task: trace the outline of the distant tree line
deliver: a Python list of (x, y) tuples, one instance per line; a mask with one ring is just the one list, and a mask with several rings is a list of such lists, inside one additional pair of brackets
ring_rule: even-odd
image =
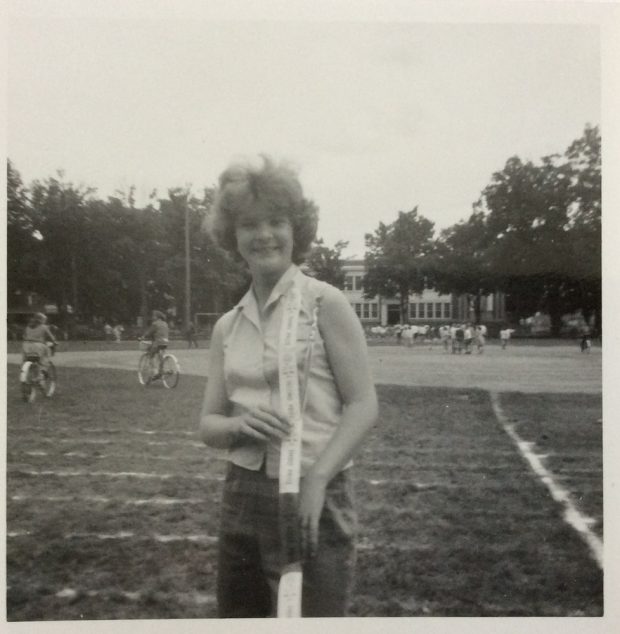
[[(187, 210), (190, 236), (191, 312), (220, 313), (226, 311), (247, 289), (249, 275), (243, 263), (219, 247), (204, 228), (214, 197), (214, 189), (206, 186), (199, 196), (191, 195), (186, 188), (171, 188), (165, 198), (158, 198), (154, 191), (146, 205), (137, 207), (134, 187), (103, 200), (97, 196), (96, 190), (68, 182), (61, 171), (54, 177), (25, 186), (17, 169), (9, 159), (7, 166), (7, 258), (8, 304), (14, 306), (29, 293), (36, 293), (58, 307), (59, 314), (56, 320), (69, 331), (77, 321), (88, 322), (95, 316), (111, 322), (134, 323), (138, 315), (146, 319), (152, 309), (176, 310), (181, 322), (185, 297), (185, 216)], [(342, 288), (344, 279), (341, 263), (341, 254), (347, 243), (341, 241), (329, 249), (319, 237), (314, 244), (308, 259), (309, 272)]]
[(23, 185), (19, 173), (9, 160), (8, 167), (7, 272), (9, 305), (28, 292), (38, 293), (59, 308), (61, 322), (100, 316), (111, 321), (134, 322), (138, 315), (145, 317), (154, 307), (163, 310), (184, 305), (185, 253), (184, 239), (186, 204), (188, 213), (191, 241), (190, 255), (193, 311), (222, 312), (239, 293), (247, 278), (243, 267), (215, 244), (202, 225), (213, 198), (213, 188), (205, 188), (200, 196), (192, 196), (182, 188), (171, 189), (164, 200), (153, 195), (146, 206), (136, 207), (133, 188), (102, 201), (93, 190), (65, 181), (62, 173), (43, 181), (35, 181), (27, 188)]
[[(369, 298), (379, 295), (400, 298), (402, 320), (406, 321), (408, 296), (432, 287), (441, 292), (470, 295), (479, 316), (481, 297), (496, 290), (507, 295), (507, 308), (514, 318), (527, 317), (540, 310), (550, 315), (554, 335), (559, 332), (562, 314), (581, 310), (586, 319), (595, 314), (597, 327), (601, 328), (601, 138), (597, 127), (586, 126), (583, 134), (564, 153), (543, 157), (538, 165), (513, 156), (493, 177), (473, 206), (471, 216), (434, 236), (434, 223), (418, 213), (418, 208), (399, 213), (394, 223), (380, 223), (374, 233), (366, 235), (364, 293)], [(138, 315), (147, 316), (150, 310), (184, 306), (185, 262), (185, 215), (189, 217), (192, 312), (220, 313), (228, 309), (247, 288), (249, 277), (242, 263), (218, 247), (202, 227), (213, 203), (214, 189), (206, 186), (198, 196), (183, 188), (171, 188), (163, 199), (154, 192), (146, 205), (136, 206), (134, 187), (102, 200), (93, 189), (65, 181), (64, 173), (26, 186), (10, 159), (7, 166), (7, 287), (9, 306), (25, 293), (36, 292), (58, 306), (60, 322), (97, 317), (132, 323)], [(309, 273), (343, 288), (344, 280), (342, 253), (348, 243), (339, 240), (332, 248), (317, 238), (307, 260)]]
[(475, 203), (470, 217), (444, 230), (435, 239), (433, 223), (418, 213), (417, 207), (407, 212), (399, 212), (397, 219), (390, 224), (380, 223), (374, 233), (366, 235), (366, 275), (364, 281), (365, 296), (370, 298), (379, 295), (400, 297), (402, 321), (406, 321), (408, 295), (432, 287), (441, 292), (470, 295), (479, 320), (481, 297), (495, 291), (505, 292), (507, 299), (507, 310), (515, 319), (530, 316), (539, 310), (550, 315), (552, 335), (559, 334), (563, 315), (581, 310), (587, 321), (594, 315), (597, 330), (601, 332), (601, 137), (597, 127), (586, 126), (583, 135), (572, 143), (563, 155), (556, 154), (543, 157), (539, 164), (524, 162), (517, 156), (509, 158), (502, 170), (495, 173)]

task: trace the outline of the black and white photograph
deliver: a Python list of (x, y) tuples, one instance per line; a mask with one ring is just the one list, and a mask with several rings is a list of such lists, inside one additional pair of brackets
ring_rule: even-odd
[(610, 632), (618, 624), (617, 533), (617, 370), (613, 361), (617, 276), (613, 219), (618, 200), (618, 69), (620, 6), (617, 2), (458, 1), (258, 2), (9, 0), (4, 10), (6, 207), (4, 288), (5, 358), (3, 625), (9, 631), (283, 631), (291, 625), (309, 632), (319, 618), (338, 631), (472, 631)]

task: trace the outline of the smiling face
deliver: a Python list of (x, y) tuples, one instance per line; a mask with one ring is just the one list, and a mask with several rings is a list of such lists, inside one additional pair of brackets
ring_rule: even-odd
[(243, 212), (237, 219), (235, 225), (235, 233), (238, 251), (248, 265), (253, 277), (258, 276), (272, 278), (277, 280), (291, 265), (294, 242), (292, 225), (287, 216), (267, 209), (258, 202), (253, 209)]

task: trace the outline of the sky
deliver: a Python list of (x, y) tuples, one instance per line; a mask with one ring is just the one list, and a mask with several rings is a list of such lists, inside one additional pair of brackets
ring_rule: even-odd
[(155, 188), (163, 198), (169, 187), (190, 185), (195, 193), (216, 183), (218, 175), (234, 158), (264, 153), (296, 164), (305, 192), (320, 208), (319, 235), (331, 246), (338, 240), (348, 240), (347, 256), (364, 256), (364, 235), (417, 206), (420, 214), (434, 222), (437, 231), (468, 217), (482, 190), (511, 155), (538, 162), (543, 155), (563, 152), (588, 124), (601, 124), (601, 64), (599, 27), (595, 24), (504, 22), (483, 23), (438, 21), (358, 20), (354, 16), (336, 21), (242, 17), (227, 19), (160, 12), (139, 15), (108, 12), (53, 12), (13, 10), (8, 22), (7, 153), (26, 184), (55, 175), (60, 168), (69, 182), (95, 187), (102, 198), (135, 184), (140, 202)]

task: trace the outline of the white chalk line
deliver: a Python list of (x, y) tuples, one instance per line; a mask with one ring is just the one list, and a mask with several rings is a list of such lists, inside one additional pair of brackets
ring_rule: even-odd
[[(85, 433), (120, 434), (124, 434), (155, 435), (193, 436), (197, 435), (197, 431), (156, 430), (132, 429), (116, 429), (94, 428), (85, 428), (78, 431)], [(70, 428), (69, 427), (66, 431), (76, 431)]]
[[(87, 458), (93, 460), (104, 460), (110, 458), (118, 459), (123, 457), (132, 458), (135, 456), (128, 454), (116, 454), (112, 455), (106, 454), (98, 454), (94, 455), (78, 451), (60, 453), (60, 455), (64, 457), (77, 458)], [(148, 461), (179, 462), (179, 458), (174, 456), (152, 455), (148, 455)], [(51, 455), (47, 452), (41, 451), (27, 451), (23, 454), (30, 457), (47, 457)]]
[(113, 503), (128, 506), (163, 506), (186, 505), (204, 505), (206, 500), (198, 498), (171, 498), (157, 497), (141, 499), (113, 498), (102, 496), (32, 496), (21, 494), (11, 495), (11, 500), (17, 502), (29, 502), (33, 501), (40, 502), (73, 502), (103, 504)]
[(53, 476), (60, 477), (102, 477), (119, 478), (128, 477), (142, 479), (157, 479), (186, 478), (204, 481), (223, 481), (225, 476), (210, 476), (202, 474), (195, 474), (191, 475), (185, 474), (166, 474), (139, 472), (131, 472), (127, 471), (119, 472), (97, 471), (84, 471), (82, 470), (76, 471), (41, 470), (11, 469), (7, 473), (14, 474), (25, 475), (39, 477)]
[(533, 449), (535, 443), (524, 441), (515, 430), (515, 426), (509, 422), (502, 410), (498, 393), (492, 391), (490, 394), (492, 406), (497, 419), (539, 479), (545, 484), (553, 499), (564, 507), (564, 519), (576, 531), (589, 547), (591, 555), (602, 571), (604, 563), (603, 550), (603, 542), (590, 528), (596, 521), (583, 515), (577, 508), (573, 502), (570, 493), (558, 483), (551, 472), (544, 466), (542, 461), (545, 456), (535, 454)]
[[(140, 591), (97, 590), (78, 590), (66, 587), (54, 594), (57, 598), (73, 600), (81, 596), (92, 597), (112, 597), (121, 596), (130, 601), (138, 601), (144, 596), (152, 597), (151, 593), (147, 594)], [(166, 602), (175, 601), (185, 604), (204, 605), (214, 605), (216, 602), (216, 597), (212, 595), (195, 592), (193, 593), (179, 593), (175, 594), (169, 593), (162, 594), (156, 593), (157, 598)]]
[(148, 441), (146, 444), (149, 446), (169, 446), (173, 444), (192, 447), (207, 450), (205, 443), (194, 441)]
[(82, 532), (72, 533), (65, 535), (65, 539), (86, 539), (115, 540), (132, 539), (153, 540), (162, 543), (168, 543), (186, 541), (197, 543), (215, 544), (218, 540), (217, 536), (213, 536), (206, 534), (182, 535), (169, 534), (171, 535), (154, 534), (150, 535), (137, 534), (130, 531), (120, 531), (117, 533), (96, 533)]
[[(103, 439), (84, 439), (80, 438), (68, 439), (38, 438), (37, 442), (53, 444), (82, 444), (103, 445), (118, 444), (119, 440)], [(196, 441), (186, 441), (180, 440), (176, 441), (170, 440), (172, 441), (147, 441), (145, 444), (149, 446), (163, 446), (178, 445), (188, 447), (193, 447), (203, 449), (207, 452), (208, 448), (204, 443)]]
[[(196, 543), (215, 544), (219, 539), (215, 536), (204, 534), (192, 534), (188, 535), (168, 534), (170, 535), (156, 534), (148, 535), (135, 533), (131, 531), (119, 531), (115, 533), (105, 533), (77, 532), (64, 535), (64, 539), (69, 540), (74, 539), (101, 540), (105, 541), (110, 540), (121, 540), (128, 539), (151, 540), (161, 543), (169, 543), (183, 541), (187, 541)], [(25, 530), (27, 531), (11, 531), (7, 532), (7, 537), (11, 538), (30, 537), (34, 532)]]
[[(158, 430), (136, 429), (106, 428), (87, 428), (65, 427), (55, 426), (54, 430), (61, 433), (69, 433), (74, 434), (79, 433), (116, 435), (117, 434), (161, 435), (186, 436), (196, 436), (198, 432), (186, 430)], [(20, 431), (39, 431), (46, 426), (43, 425), (39, 426), (28, 426), (20, 427)]]

